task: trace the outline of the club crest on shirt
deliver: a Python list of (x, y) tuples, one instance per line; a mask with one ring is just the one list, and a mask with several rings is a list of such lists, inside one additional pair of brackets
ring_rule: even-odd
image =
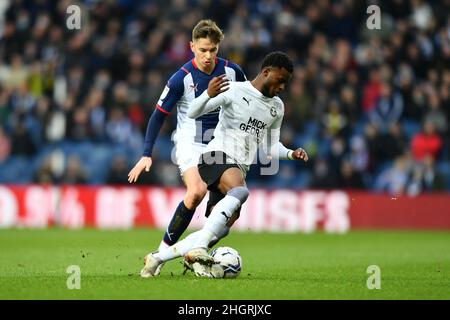
[(270, 109), (270, 113), (272, 117), (276, 117), (277, 116), (277, 112), (275, 107), (273, 107)]

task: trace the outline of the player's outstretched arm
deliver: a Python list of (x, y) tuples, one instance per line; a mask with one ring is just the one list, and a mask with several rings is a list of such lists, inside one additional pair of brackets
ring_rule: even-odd
[(136, 181), (144, 169), (148, 172), (152, 164), (152, 158), (151, 160), (152, 150), (157, 137), (166, 117), (177, 104), (183, 94), (183, 90), (182, 79), (179, 75), (185, 74), (179, 71), (172, 76), (165, 87), (155, 108), (149, 120), (146, 131), (144, 142), (144, 150), (143, 155), (140, 159), (128, 174), (128, 181), (131, 183)]
[(282, 141), (278, 141), (278, 153), (274, 155), (276, 156), (282, 160), (301, 160), (308, 161), (308, 156), (306, 151), (302, 148), (297, 148), (296, 150), (292, 150), (284, 146), (281, 142)]
[(308, 161), (308, 156), (306, 152), (303, 148), (297, 148), (296, 150), (292, 150), (285, 147), (280, 141), (280, 131), (283, 118), (284, 114), (280, 114), (276, 120), (269, 129), (270, 131), (264, 136), (263, 147), (264, 149), (267, 145), (269, 149), (265, 149), (265, 150), (269, 158), (277, 157), (278, 159), (301, 160)]
[(210, 81), (208, 85), (208, 89), (204, 91), (201, 95), (192, 101), (191, 100), (190, 106), (188, 112), (188, 117), (194, 119), (202, 115), (212, 111), (228, 103), (228, 99), (226, 95), (221, 94), (229, 89), (229, 81), (224, 75), (220, 75), (222, 76), (215, 77)]
[(281, 142), (282, 141), (278, 141), (278, 158), (284, 160), (293, 160), (291, 156), (293, 154), (294, 150), (292, 150), (284, 146)]
[(128, 174), (128, 179), (129, 183), (131, 183), (136, 182), (139, 176), (144, 169), (148, 173), (152, 164), (152, 159), (151, 157), (143, 156), (135, 165), (130, 171)]

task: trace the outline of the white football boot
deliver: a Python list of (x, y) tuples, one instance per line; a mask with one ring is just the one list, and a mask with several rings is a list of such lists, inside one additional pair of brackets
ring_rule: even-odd
[(192, 269), (192, 270), (197, 277), (205, 277), (210, 278), (212, 277), (210, 273), (210, 267), (206, 265), (204, 265), (198, 262), (195, 262), (191, 265)]
[(212, 278), (223, 278), (224, 276), (224, 272), (223, 268), (219, 264), (215, 263), (210, 267), (210, 273)]
[(184, 274), (189, 270), (193, 272), (197, 277), (218, 278), (223, 278), (224, 276), (224, 271), (222, 267), (218, 264), (215, 263), (210, 266), (200, 264), (199, 262), (195, 262), (192, 264), (187, 263), (186, 259), (184, 262), (185, 270), (183, 273)]
[(197, 277), (219, 278), (223, 278), (224, 274), (223, 268), (219, 265), (215, 263), (214, 258), (208, 254), (206, 250), (202, 248), (198, 248), (190, 251), (185, 255), (184, 260), (185, 271), (190, 270), (194, 272)]
[(161, 270), (165, 263), (163, 262), (160, 264), (159, 264), (154, 274), (154, 276), (158, 276), (160, 274)]
[(159, 273), (160, 269), (159, 267), (159, 272), (158, 269), (159, 266), (160, 268), (163, 263), (161, 260), (153, 256), (153, 253), (149, 253), (144, 259), (144, 267), (140, 272), (141, 277), (146, 278), (157, 276)]

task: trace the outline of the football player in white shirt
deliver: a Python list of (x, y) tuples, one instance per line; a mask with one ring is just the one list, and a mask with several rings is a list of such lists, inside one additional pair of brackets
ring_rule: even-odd
[[(284, 90), (293, 73), (293, 64), (289, 56), (281, 52), (273, 52), (265, 57), (260, 72), (253, 81), (239, 82), (232, 82), (224, 87), (222, 79), (214, 79), (210, 82), (209, 87), (220, 86), (221, 90), (208, 90), (191, 103), (188, 116), (193, 119), (222, 105), (219, 117), (219, 122), (214, 132), (214, 137), (200, 158), (198, 168), (200, 176), (207, 185), (210, 191), (219, 192), (226, 196), (214, 206), (203, 228), (187, 237), (183, 240), (168, 248), (147, 256), (145, 268), (141, 271), (141, 276), (147, 277), (154, 276), (159, 265), (174, 258), (184, 255), (186, 264), (193, 268), (197, 276), (220, 277), (220, 270), (210, 268), (214, 261), (207, 251), (209, 242), (223, 233), (223, 229), (231, 226), (237, 217), (232, 215), (242, 206), (249, 194), (245, 181), (246, 174), (257, 152), (257, 146), (268, 144), (267, 154), (271, 157), (308, 161), (308, 155), (301, 147), (296, 150), (287, 150), (284, 157), (279, 151), (279, 143), (280, 129), (284, 113), (284, 104), (277, 95)], [(208, 91), (222, 92), (216, 95), (210, 96)], [(269, 133), (271, 138), (266, 138)]]
[[(176, 243), (190, 223), (197, 207), (206, 195), (207, 187), (198, 173), (198, 159), (205, 149), (212, 135), (208, 133), (214, 130), (218, 122), (219, 108), (203, 114), (195, 119), (189, 118), (187, 114), (190, 102), (199, 96), (208, 89), (210, 95), (221, 93), (220, 89), (230, 81), (245, 81), (246, 77), (240, 66), (232, 62), (217, 56), (220, 44), (224, 36), (222, 32), (213, 20), (202, 20), (193, 28), (191, 47), (194, 57), (185, 64), (171, 76), (161, 96), (149, 121), (146, 132), (143, 155), (128, 174), (128, 181), (132, 183), (136, 182), (141, 174), (149, 171), (152, 164), (152, 152), (159, 132), (166, 118), (176, 110), (177, 124), (176, 132), (173, 136), (175, 147), (175, 159), (187, 190), (183, 200), (179, 203), (167, 228), (158, 249), (166, 248)], [(205, 215), (208, 216), (213, 206), (225, 196), (217, 192), (210, 192)], [(212, 245), (227, 234), (228, 230), (224, 228), (222, 236), (214, 239)], [(280, 144), (279, 151), (284, 154), (289, 151)], [(213, 86), (208, 85), (212, 79), (216, 79)], [(158, 273), (163, 265), (159, 265)]]

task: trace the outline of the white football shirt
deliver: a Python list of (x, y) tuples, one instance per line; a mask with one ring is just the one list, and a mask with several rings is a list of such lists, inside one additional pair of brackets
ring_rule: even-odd
[[(219, 115), (219, 121), (214, 131), (214, 139), (210, 141), (204, 152), (217, 151), (222, 151), (239, 163), (244, 166), (248, 172), (249, 167), (254, 161), (259, 145), (262, 145), (268, 155), (279, 156), (279, 145), (280, 129), (284, 113), (284, 105), (281, 99), (276, 96), (272, 98), (266, 97), (252, 85), (250, 81), (244, 82), (229, 82), (229, 89), (213, 98), (208, 97), (207, 90), (200, 96), (191, 103), (187, 114), (191, 118), (196, 118), (200, 115), (211, 111), (220, 106), (222, 107)], [(270, 134), (270, 139), (266, 138)]]

